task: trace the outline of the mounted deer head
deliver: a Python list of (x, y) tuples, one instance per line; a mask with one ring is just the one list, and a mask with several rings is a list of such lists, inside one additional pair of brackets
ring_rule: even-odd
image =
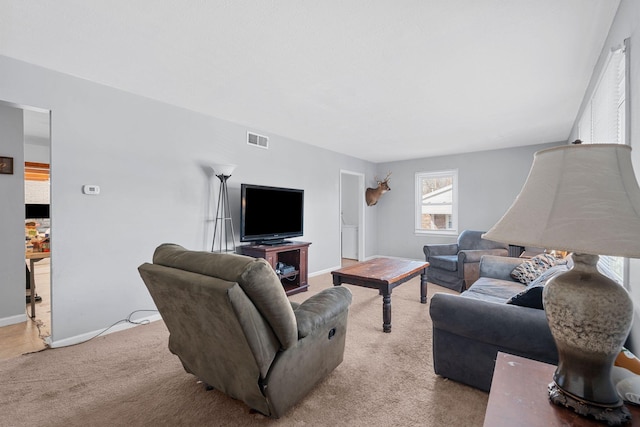
[(367, 188), (365, 194), (365, 199), (368, 206), (372, 206), (377, 204), (378, 200), (381, 196), (383, 194), (391, 190), (388, 184), (390, 178), (391, 172), (389, 172), (384, 180), (379, 180), (376, 176), (377, 188)]

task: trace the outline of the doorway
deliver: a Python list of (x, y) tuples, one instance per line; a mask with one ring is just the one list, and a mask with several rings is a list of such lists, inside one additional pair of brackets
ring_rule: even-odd
[[(10, 259), (22, 259), (26, 267), (19, 267), (27, 272), (8, 282), (3, 294), (14, 301), (13, 295), (17, 296), (21, 294), (20, 300), (25, 313), (22, 319), (15, 316), (5, 317), (10, 313), (15, 313), (21, 307), (12, 305), (4, 308), (0, 314), (0, 318), (8, 319), (0, 334), (4, 337), (11, 337), (5, 341), (10, 348), (3, 349), (2, 356), (9, 357), (14, 350), (16, 355), (44, 348), (51, 333), (51, 259), (42, 252), (34, 257), (30, 256), (30, 250), (49, 250), (51, 228), (50, 203), (51, 123), (49, 110), (0, 101), (0, 105), (5, 109), (7, 120), (15, 119), (16, 137), (8, 140), (9, 150), (14, 152), (19, 163), (14, 165), (17, 180), (10, 190), (17, 196), (11, 199), (12, 207), (6, 211), (12, 214), (11, 226), (17, 234), (23, 236), (24, 245), (7, 243), (0, 247), (2, 251), (16, 253)], [(29, 286), (32, 280), (35, 284), (35, 296)], [(32, 298), (35, 302), (33, 317), (30, 302)]]
[(365, 256), (365, 234), (364, 229), (365, 225), (364, 212), (364, 174), (356, 172), (341, 170), (340, 175), (340, 228), (341, 260), (351, 260), (362, 261)]
[[(22, 110), (24, 115), (24, 149), (25, 171), (24, 177), (25, 189), (25, 239), (27, 251), (37, 251), (45, 255), (49, 250), (51, 235), (50, 202), (50, 113), (26, 108)], [(34, 280), (36, 286), (35, 305), (35, 315), (28, 309), (28, 314), (36, 324), (39, 332), (39, 337), (46, 341), (51, 335), (51, 258), (42, 258), (37, 261), (29, 263), (29, 268), (34, 270), (30, 275)], [(32, 236), (27, 235), (27, 224), (29, 224), (29, 232)], [(34, 297), (33, 293), (29, 293), (29, 300)], [(30, 240), (26, 241), (27, 236)]]

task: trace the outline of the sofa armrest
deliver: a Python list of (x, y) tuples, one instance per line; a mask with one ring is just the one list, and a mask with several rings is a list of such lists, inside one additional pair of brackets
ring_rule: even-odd
[(440, 244), (424, 245), (423, 251), (425, 254), (427, 262), (430, 256), (447, 255), (456, 255), (458, 252), (458, 243), (452, 244)]
[(484, 255), (491, 255), (501, 257), (506, 257), (508, 254), (508, 250), (496, 248), (497, 249), (488, 249), (466, 250), (460, 250), (458, 256), (459, 262), (479, 262)]
[(486, 255), (481, 257), (479, 268), (479, 276), (499, 279), (511, 281), (515, 281), (510, 274), (513, 269), (526, 260), (518, 258)]
[(309, 298), (295, 308), (294, 313), (296, 319), (299, 339), (303, 338), (311, 334), (315, 330), (347, 310), (352, 300), (352, 295), (350, 290), (346, 287), (340, 286), (325, 289), (319, 293)]
[(435, 293), (431, 300), (430, 313), (434, 330), (441, 330), (476, 341), (481, 341), (511, 353), (549, 362), (557, 361), (557, 349), (549, 328), (544, 310), (535, 309), (502, 303), (491, 302), (462, 296), (442, 293)]

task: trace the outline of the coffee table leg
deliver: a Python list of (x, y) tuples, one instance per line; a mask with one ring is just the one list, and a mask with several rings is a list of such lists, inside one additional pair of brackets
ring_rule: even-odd
[(341, 277), (337, 276), (338, 275), (333, 275), (333, 285), (336, 286), (340, 286), (342, 282)]
[(383, 294), (383, 331), (389, 333), (391, 332), (391, 298), (390, 294)]
[(427, 301), (427, 278), (426, 269), (424, 269), (420, 276), (420, 281), (421, 299), (421, 303), (426, 305)]

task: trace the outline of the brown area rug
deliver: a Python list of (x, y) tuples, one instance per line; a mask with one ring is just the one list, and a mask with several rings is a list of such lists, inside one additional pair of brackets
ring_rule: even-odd
[[(206, 391), (196, 378), (184, 371), (179, 360), (167, 349), (168, 333), (162, 321), (103, 336), (79, 345), (25, 355), (0, 362), (0, 426), (13, 426), (296, 426), (482, 426), (489, 394), (437, 376), (433, 372), (431, 346), (432, 333), (427, 304), (419, 303), (419, 277), (394, 289), (392, 296), (392, 333), (382, 333), (382, 301), (376, 290), (347, 285), (353, 292), (344, 362), (305, 398), (281, 419), (275, 420), (250, 412), (247, 406), (216, 391)], [(309, 292), (292, 296), (291, 300), (300, 302), (331, 284), (330, 273), (311, 278)], [(429, 297), (435, 292), (452, 292), (429, 283)]]

